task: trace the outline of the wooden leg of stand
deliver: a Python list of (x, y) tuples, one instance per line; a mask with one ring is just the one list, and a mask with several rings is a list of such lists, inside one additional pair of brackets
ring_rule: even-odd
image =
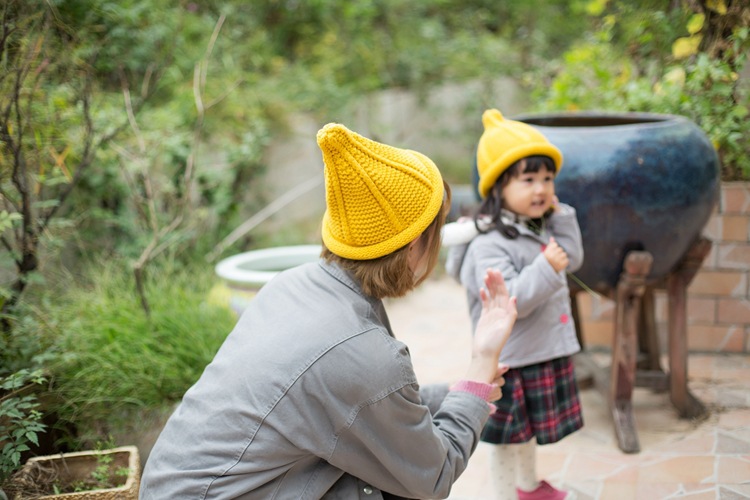
[(656, 392), (666, 392), (669, 388), (668, 376), (661, 366), (659, 341), (655, 317), (655, 301), (653, 287), (647, 286), (641, 300), (641, 305), (638, 328), (639, 359), (637, 364), (636, 383), (637, 387), (647, 387)]
[(625, 453), (637, 453), (640, 449), (632, 408), (632, 395), (635, 383), (638, 348), (638, 335), (637, 330), (642, 297), (646, 287), (645, 283), (646, 277), (650, 271), (653, 258), (649, 252), (633, 251), (626, 254), (623, 272), (618, 283), (616, 293), (616, 308), (614, 337), (613, 342), (609, 402), (619, 446)]
[(706, 415), (707, 411), (704, 405), (689, 392), (687, 384), (687, 361), (688, 357), (686, 308), (687, 298), (687, 287), (692, 280), (710, 249), (710, 242), (703, 237), (693, 245), (674, 271), (667, 279), (669, 338), (670, 392), (671, 400), (682, 418), (698, 418)]
[(643, 295), (639, 321), (638, 336), (640, 349), (644, 356), (643, 360), (639, 364), (639, 368), (651, 371), (661, 371), (660, 352), (655, 316), (655, 300), (653, 290), (648, 286)]

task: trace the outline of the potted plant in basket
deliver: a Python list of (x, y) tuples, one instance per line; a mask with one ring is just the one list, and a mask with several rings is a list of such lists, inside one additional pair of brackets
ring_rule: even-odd
[(49, 499), (83, 500), (137, 499), (140, 482), (140, 463), (138, 450), (134, 445), (115, 448), (58, 454), (32, 458), (5, 483), (5, 490), (9, 500)]

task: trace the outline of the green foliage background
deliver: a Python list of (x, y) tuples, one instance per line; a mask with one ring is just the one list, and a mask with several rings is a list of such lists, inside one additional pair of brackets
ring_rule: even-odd
[[(747, 119), (750, 103), (750, 78), (740, 79), (740, 73), (745, 67), (750, 49), (750, 5), (740, 2), (706, 1), (701, 12), (690, 9), (665, 9), (660, 2), (590, 2), (592, 8), (602, 5), (602, 13), (592, 19), (591, 29), (573, 43), (557, 61), (553, 62), (537, 81), (544, 82), (532, 91), (538, 110), (582, 110), (642, 111), (683, 115), (697, 123), (711, 139), (721, 158), (723, 180), (747, 180), (750, 176), (750, 138)], [(686, 52), (679, 48), (681, 43), (693, 47)]]
[[(3, 328), (0, 338), (0, 378), (22, 370), (41, 369), (50, 381), (39, 394), (59, 420), (78, 429), (66, 442), (73, 448), (100, 440), (117, 419), (138, 410), (173, 404), (197, 378), (235, 321), (225, 308), (206, 299), (215, 282), (203, 255), (220, 239), (268, 202), (263, 188), (264, 154), (272, 138), (285, 134), (294, 115), (305, 112), (323, 121), (348, 121), (352, 103), (377, 90), (399, 88), (424, 96), (442, 84), (512, 78), (527, 92), (532, 111), (585, 110), (645, 111), (684, 114), (702, 126), (722, 155), (724, 180), (750, 179), (747, 71), (741, 79), (750, 45), (750, 8), (740, 1), (667, 2), (651, 0), (530, 0), (518, 3), (489, 0), (209, 0), (205, 1), (127, 0), (8, 0), (0, 9), (6, 34), (0, 64), (0, 288)], [(264, 241), (262, 233), (234, 244), (227, 252), (246, 250)], [(675, 53), (682, 39), (695, 50)], [(132, 271), (141, 263), (143, 274), (139, 282)], [(22, 211), (24, 195), (31, 203)]]

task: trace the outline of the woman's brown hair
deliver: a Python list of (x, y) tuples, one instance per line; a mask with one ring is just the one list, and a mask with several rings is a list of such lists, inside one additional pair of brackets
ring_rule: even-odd
[(326, 261), (336, 263), (343, 269), (351, 273), (361, 285), (364, 293), (379, 299), (387, 297), (401, 297), (422, 283), (429, 275), (437, 263), (440, 251), (441, 241), (440, 232), (445, 222), (451, 201), (451, 191), (447, 183), (443, 182), (445, 193), (443, 203), (435, 218), (420, 236), (417, 244), (420, 252), (427, 252), (428, 257), (427, 272), (417, 280), (409, 266), (409, 244), (387, 255), (376, 259), (366, 260), (354, 260), (341, 257), (333, 253), (324, 244), (321, 255)]

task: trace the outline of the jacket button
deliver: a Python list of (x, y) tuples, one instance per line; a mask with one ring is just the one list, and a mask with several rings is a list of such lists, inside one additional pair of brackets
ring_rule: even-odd
[(368, 486), (364, 486), (363, 491), (366, 495), (370, 495), (373, 493), (373, 489), (371, 486), (367, 485)]

